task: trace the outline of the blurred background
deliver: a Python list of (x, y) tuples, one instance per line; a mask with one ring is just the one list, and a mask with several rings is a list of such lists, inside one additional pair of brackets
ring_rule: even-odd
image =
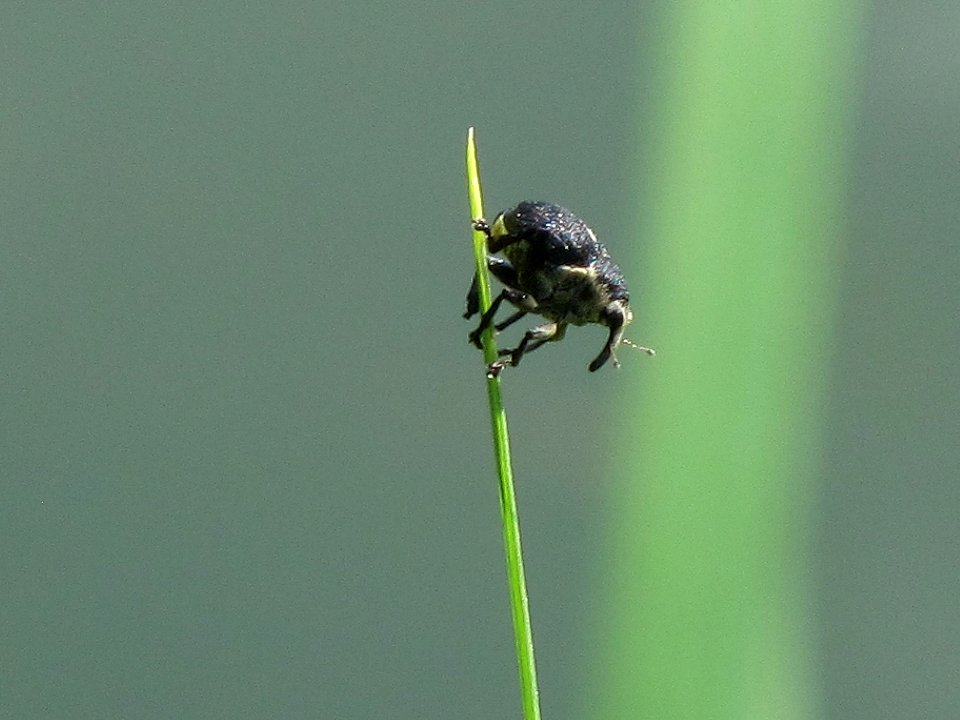
[(467, 345), (462, 303), (472, 269), (463, 162), (465, 129), (476, 125), (488, 216), (524, 198), (558, 201), (587, 219), (625, 269), (637, 317), (628, 337), (659, 350), (654, 360), (624, 348), (621, 370), (585, 371), (605, 335), (601, 328), (576, 329), (502, 378), (511, 427), (544, 718), (949, 718), (960, 704), (958, 413), (960, 143), (960, 5), (891, 3), (552, 3), (152, 3), (127, 0), (90, 3), (8, 2), (0, 30), (0, 339), (0, 718), (485, 718), (521, 716), (481, 356)]

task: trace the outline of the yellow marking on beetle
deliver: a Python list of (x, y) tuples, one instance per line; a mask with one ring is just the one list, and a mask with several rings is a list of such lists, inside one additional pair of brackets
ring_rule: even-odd
[(500, 213), (496, 218), (490, 230), (492, 237), (497, 238), (509, 235), (504, 222), (504, 214)]
[(580, 275), (591, 279), (597, 277), (597, 270), (593, 267), (564, 265), (562, 266), (558, 266), (558, 270), (571, 275)]

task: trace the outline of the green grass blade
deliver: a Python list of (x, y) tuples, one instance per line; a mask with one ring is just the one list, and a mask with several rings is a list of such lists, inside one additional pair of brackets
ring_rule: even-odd
[[(502, 400), (499, 377), (487, 374), (487, 387), (495, 454), (499, 481), (499, 490), (508, 580), (523, 708), (523, 720), (539, 720), (540, 714), (532, 633), (523, 565), (519, 525), (512, 473), (506, 412)], [(482, 195), (477, 158), (474, 129), (469, 127), (467, 139), (466, 156), (468, 196), (472, 221), (483, 217)], [(480, 313), (486, 311), (491, 305), (490, 285), (486, 263), (486, 249), (484, 233), (473, 230), (473, 245), (480, 300)], [(482, 334), (484, 361), (488, 365), (498, 358), (492, 327)]]

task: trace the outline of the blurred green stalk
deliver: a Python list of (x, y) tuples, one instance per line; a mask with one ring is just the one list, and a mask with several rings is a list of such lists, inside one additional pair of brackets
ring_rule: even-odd
[(624, 370), (636, 374), (638, 387), (622, 409), (620, 467), (630, 469), (611, 520), (611, 562), (605, 582), (608, 591), (599, 621), (605, 632), (596, 684), (601, 698), (582, 717), (700, 719), (813, 718), (821, 713), (815, 666), (816, 634), (810, 618), (808, 541), (812, 490), (818, 471), (821, 422), (831, 355), (847, 158), (863, 10), (859, 2), (769, 2), (693, 2), (667, 5), (658, 43), (644, 57), (657, 59), (655, 110), (659, 132), (641, 139), (654, 165), (639, 170), (650, 178), (638, 243), (646, 248), (646, 266), (634, 275), (636, 331), (659, 350), (658, 362)]

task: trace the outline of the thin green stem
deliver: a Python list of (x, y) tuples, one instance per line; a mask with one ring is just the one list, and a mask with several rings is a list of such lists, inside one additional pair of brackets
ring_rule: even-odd
[[(540, 714), (532, 632), (523, 565), (519, 525), (513, 481), (506, 413), (502, 401), (499, 375), (487, 373), (487, 387), (493, 437), (499, 481), (499, 489), (508, 581), (510, 595), (521, 692), (525, 720), (539, 720)], [(474, 131), (472, 127), (468, 129), (466, 153), (468, 195), (472, 221), (484, 217)], [(482, 232), (474, 229), (473, 240), (481, 313), (487, 310), (491, 303), (490, 285), (486, 262), (486, 238)], [(482, 333), (484, 360), (487, 365), (497, 360), (497, 350), (491, 326)]]

